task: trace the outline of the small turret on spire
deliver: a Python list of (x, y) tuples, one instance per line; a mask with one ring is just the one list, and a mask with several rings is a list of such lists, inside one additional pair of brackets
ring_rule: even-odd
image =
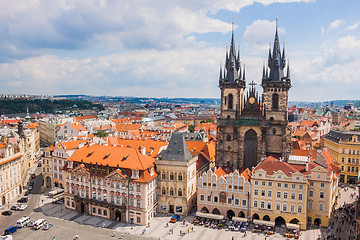
[(285, 69), (286, 63), (285, 48), (285, 40), (283, 43), (283, 48), (282, 57), (281, 55), (282, 58), (283, 66)]
[(290, 71), (289, 64), (289, 60), (288, 58), (287, 69), (287, 79), (290, 79)]
[(263, 60), (263, 70), (262, 77), (264, 80), (265, 76), (265, 60)]
[(220, 68), (219, 81), (222, 79), (222, 64), (220, 61)]
[(244, 80), (246, 80), (245, 75), (245, 65), (244, 63), (243, 70), (243, 76), (242, 80), (246, 81)]

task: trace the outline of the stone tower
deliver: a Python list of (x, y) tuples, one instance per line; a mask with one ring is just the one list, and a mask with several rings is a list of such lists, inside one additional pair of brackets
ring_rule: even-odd
[(245, 97), (245, 67), (241, 68), (239, 49), (237, 55), (235, 54), (236, 50), (234, 44), (234, 32), (232, 32), (231, 46), (229, 52), (226, 53), (226, 58), (224, 70), (220, 67), (219, 87), (221, 91), (221, 113), (218, 121), (216, 151), (216, 165), (224, 168), (239, 169), (251, 168), (259, 163), (259, 161), (269, 155), (286, 158), (290, 151), (290, 132), (287, 126), (288, 91), (291, 86), (289, 67), (286, 76), (284, 76), (284, 69), (286, 65), (285, 54), (285, 49), (281, 55), (278, 37), (278, 32), (276, 27), (275, 39), (273, 53), (269, 49), (269, 55), (268, 66), (263, 66), (263, 75), (262, 80), (263, 94), (261, 98), (255, 88), (255, 83), (251, 82)]
[[(285, 51), (285, 46), (281, 54), (278, 34), (277, 21), (276, 23), (276, 31), (273, 49), (269, 48), (269, 53), (267, 65), (263, 70), (262, 84), (263, 90), (263, 98), (266, 115), (266, 120), (269, 121), (269, 125), (266, 136), (266, 154), (281, 157), (286, 160), (291, 150), (291, 140), (290, 131), (288, 128), (288, 92), (291, 87), (290, 73), (289, 64), (286, 64)], [(286, 66), (287, 68), (286, 76), (285, 73), (284, 74)]]

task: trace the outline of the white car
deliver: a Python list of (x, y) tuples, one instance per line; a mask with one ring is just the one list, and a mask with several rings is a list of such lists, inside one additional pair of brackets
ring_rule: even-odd
[(27, 208), (27, 205), (23, 204), (21, 204), (18, 208), (18, 210), (23, 211)]

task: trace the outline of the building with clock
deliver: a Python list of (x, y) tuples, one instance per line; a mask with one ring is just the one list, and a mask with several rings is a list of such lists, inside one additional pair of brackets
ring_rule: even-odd
[(277, 26), (273, 49), (269, 49), (268, 63), (263, 67), (262, 84), (263, 92), (261, 96), (256, 90), (254, 81), (250, 83), (248, 89), (246, 89), (245, 66), (241, 67), (240, 51), (236, 52), (234, 37), (234, 31), (232, 34), (231, 45), (226, 57), (224, 69), (220, 68), (219, 87), (221, 91), (221, 111), (217, 126), (218, 138), (216, 149), (216, 164), (218, 167), (236, 169), (250, 169), (255, 166), (263, 159), (270, 155), (279, 158), (287, 159), (291, 151), (290, 130), (288, 127), (288, 92), (291, 87), (290, 72), (285, 56), (285, 48), (281, 51), (280, 47)]

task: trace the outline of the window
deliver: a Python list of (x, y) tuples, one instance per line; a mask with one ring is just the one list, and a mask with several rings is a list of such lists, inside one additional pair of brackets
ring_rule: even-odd
[(163, 177), (161, 178), (165, 180), (166, 178), (165, 172), (164, 173), (163, 171), (161, 176)]
[(272, 187), (272, 182), (268, 182), (268, 186), (271, 187)]
[(277, 198), (281, 198), (281, 192), (277, 192), (276, 195)]
[(287, 211), (287, 204), (283, 204), (283, 211)]
[(107, 216), (107, 210), (103, 210), (103, 215), (106, 216)]
[(276, 93), (275, 92), (272, 96), (272, 109), (278, 109), (279, 99), (279, 95)]
[(283, 197), (285, 199), (289, 198), (288, 197), (288, 193), (286, 192), (284, 192)]
[(342, 157), (342, 163), (346, 162), (345, 161), (344, 157)]
[(120, 196), (117, 196), (116, 199), (116, 204), (119, 205), (120, 205)]
[(218, 196), (214, 196), (214, 202), (217, 203), (218, 201)]
[(162, 189), (162, 195), (165, 195), (166, 193), (164, 186)]
[(276, 203), (276, 210), (279, 211), (280, 211), (281, 207), (281, 204), (280, 203)]
[(296, 185), (294, 184), (292, 184), (291, 188), (294, 189), (296, 189)]
[(182, 196), (182, 191), (180, 187), (178, 190), (178, 196)]
[(233, 109), (233, 95), (230, 93), (228, 96), (228, 109)]
[(240, 200), (239, 199), (235, 199), (234, 203), (235, 205), (239, 205), (240, 204)]
[(291, 200), (295, 200), (296, 198), (296, 194), (295, 193), (291, 193)]
[(208, 195), (207, 197), (207, 201), (210, 202), (211, 202), (211, 195)]
[(299, 190), (303, 190), (303, 185), (299, 185)]
[(139, 192), (140, 192), (140, 184), (137, 184), (136, 187), (136, 191)]
[(265, 203), (266, 202), (262, 201), (260, 203), (260, 208), (264, 209), (265, 207)]
[(324, 192), (320, 192), (320, 198), (323, 199), (324, 197)]
[(310, 182), (309, 184), (312, 188), (314, 186), (314, 182)]
[(172, 173), (170, 173), (170, 180), (174, 180), (174, 174)]
[(125, 189), (125, 183), (122, 183), (122, 189)]
[(130, 183), (129, 188), (130, 191), (133, 191), (133, 183)]
[(290, 210), (291, 212), (295, 212), (295, 206), (294, 205), (290, 205)]
[(228, 198), (227, 200), (227, 204), (230, 204), (231, 206), (232, 202), (232, 198)]
[(261, 184), (262, 186), (266, 186), (266, 182), (264, 181), (262, 181)]
[(258, 206), (258, 201), (256, 200), (255, 199), (253, 204), (254, 208), (257, 208)]
[[(281, 183), (277, 183), (277, 187), (280, 188), (282, 187), (282, 184)], [(280, 176), (280, 175), (279, 174), (279, 176)]]
[(140, 208), (141, 202), (138, 198), (137, 201), (137, 208)]
[(317, 176), (318, 179), (321, 177), (319, 173)]
[(170, 195), (173, 196), (174, 195), (174, 191), (172, 187), (170, 190)]
[(265, 190), (261, 190), (261, 196), (265, 196)]
[(202, 193), (200, 196), (200, 201), (204, 201), (205, 199), (205, 197)]
[(245, 207), (247, 206), (247, 201), (248, 200), (244, 199), (242, 201), (242, 206)]
[(323, 211), (324, 209), (324, 205), (325, 204), (321, 203), (319, 205), (319, 211)]
[(101, 214), (101, 209), (99, 207), (98, 211), (98, 214)]
[(182, 181), (182, 175), (181, 172), (178, 176), (178, 181)]
[(258, 189), (255, 189), (254, 191), (254, 195), (257, 196), (258, 194)]
[(302, 206), (298, 206), (298, 213), (302, 213)]
[(96, 209), (94, 208), (92, 209), (94, 214), (96, 213)]
[(301, 200), (299, 201), (303, 200), (303, 194), (300, 193), (298, 197), (298, 200)]
[(312, 202), (309, 202), (308, 205), (308, 209), (311, 210), (312, 210)]
[(325, 183), (320, 183), (320, 187), (323, 188), (325, 187)]
[(268, 197), (272, 197), (272, 191), (270, 189), (268, 192)]
[(284, 188), (288, 188), (288, 183), (284, 183)]
[(254, 182), (255, 187), (256, 186), (258, 186), (258, 181), (256, 179)]
[(309, 191), (309, 197), (313, 197), (313, 191), (311, 191), (313, 190)]
[(271, 202), (267, 202), (267, 209), (270, 210), (271, 210), (272, 206), (271, 207)]
[(137, 223), (140, 223), (141, 221), (141, 217), (137, 217)]

